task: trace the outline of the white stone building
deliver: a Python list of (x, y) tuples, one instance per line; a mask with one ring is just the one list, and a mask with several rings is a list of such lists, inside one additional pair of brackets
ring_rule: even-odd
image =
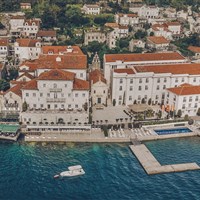
[(187, 59), (177, 52), (167, 52), (163, 53), (155, 53), (127, 54), (105, 54), (104, 57), (104, 61), (103, 65), (104, 75), (106, 79), (108, 84), (110, 84), (111, 75), (113, 70), (115, 69), (119, 69), (128, 68), (130, 67), (142, 65), (142, 66), (167, 64), (182, 63), (186, 63)]
[(40, 40), (32, 39), (17, 39), (15, 43), (14, 44), (14, 50), (15, 56), (21, 60), (30, 60), (37, 59), (39, 56), (41, 52), (41, 44)]
[(96, 41), (100, 43), (104, 43), (106, 40), (106, 33), (101, 31), (102, 30), (94, 29), (96, 30), (92, 29), (90, 30), (84, 31), (84, 45), (87, 45), (91, 42)]
[(89, 94), (89, 82), (76, 78), (76, 74), (71, 72), (65, 71), (58, 69), (53, 69), (43, 73), (41, 73), (39, 77), (28, 82), (22, 89), (22, 101), (27, 103), (28, 107), (27, 111), (21, 113), (20, 119), (23, 124), (27, 124), (38, 125), (42, 124), (51, 125), (61, 124), (70, 125), (81, 123), (81, 124), (88, 123), (88, 116)]
[(139, 24), (139, 18), (137, 14), (128, 14), (118, 13), (120, 14), (116, 14), (115, 17), (116, 23), (117, 23), (123, 26), (129, 26), (127, 25), (133, 26)]
[(21, 35), (21, 33), (23, 30), (25, 18), (24, 16), (11, 16), (9, 23), (10, 29), (10, 34), (11, 36), (20, 37)]
[(134, 39), (130, 40), (129, 45), (129, 51), (133, 52), (136, 48), (140, 48), (144, 49), (145, 47), (145, 42), (143, 40), (139, 40)]
[(166, 108), (168, 105), (169, 109), (173, 108), (177, 114), (179, 109), (180, 110), (182, 111), (182, 116), (184, 117), (185, 115), (192, 116), (196, 116), (198, 109), (200, 106), (199, 99), (200, 101), (200, 87), (199, 85), (183, 84), (182, 85), (172, 88), (167, 88), (165, 94), (166, 98), (165, 100), (165, 104)]
[(30, 10), (31, 8), (31, 3), (20, 3), (20, 8), (23, 10)]
[(36, 38), (36, 36), (40, 28), (40, 26), (41, 20), (39, 19), (28, 19), (24, 21), (23, 27), (23, 31), (22, 33), (24, 37), (35, 38)]
[(5, 62), (7, 55), (8, 57), (9, 51), (9, 46), (8, 39), (2, 38), (0, 38), (0, 60), (1, 62)]
[(183, 83), (187, 83), (195, 85), (199, 85), (200, 81), (200, 64), (172, 64), (170, 65), (163, 65), (143, 66), (139, 66), (130, 68), (120, 69), (115, 69), (112, 75), (112, 102), (115, 98), (116, 102), (116, 105), (123, 105), (121, 104), (129, 105), (135, 103), (133, 102), (140, 103), (143, 101), (147, 102), (150, 98), (153, 104), (164, 104), (166, 96), (165, 89), (167, 88), (176, 87)]
[(194, 53), (194, 54), (193, 58), (196, 59), (200, 59), (200, 47), (196, 46), (189, 46), (188, 49)]
[(85, 4), (82, 9), (85, 14), (95, 15), (99, 15), (100, 13), (100, 6), (96, 4)]
[(159, 7), (155, 6), (150, 6), (144, 5), (139, 9), (138, 14), (139, 17), (144, 17), (148, 19), (157, 18), (159, 17), (159, 13), (160, 11)]

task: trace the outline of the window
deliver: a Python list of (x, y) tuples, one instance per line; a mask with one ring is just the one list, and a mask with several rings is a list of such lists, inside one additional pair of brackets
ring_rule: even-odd
[(43, 97), (43, 93), (40, 93), (40, 97)]
[(160, 89), (159, 84), (156, 89), (159, 90)]
[(69, 92), (68, 97), (71, 97), (71, 94)]
[(141, 85), (140, 87), (139, 85), (138, 90), (141, 91), (142, 89)]
[(33, 93), (33, 97), (36, 97), (36, 93)]
[(122, 91), (122, 86), (121, 87), (120, 85), (119, 90)]
[(141, 100), (141, 96), (139, 94), (138, 99), (139, 100)]
[(194, 77), (193, 82), (196, 82), (196, 78), (195, 79)]
[(62, 103), (61, 108), (64, 108), (64, 104), (63, 105)]
[(130, 91), (134, 90), (133, 89), (132, 85), (131, 87), (130, 85)]
[(130, 84), (133, 84), (133, 79), (130, 79)]
[(185, 104), (183, 104), (182, 107), (182, 109), (185, 109)]
[(36, 108), (36, 104), (33, 104), (33, 107)]
[(53, 85), (54, 88), (57, 88), (57, 84), (55, 82)]
[(40, 107), (43, 108), (43, 104), (41, 104)]
[(69, 103), (68, 108), (71, 108), (71, 104), (70, 105)]
[(123, 79), (120, 79), (120, 83), (123, 83)]
[(78, 97), (78, 93), (77, 94), (76, 92), (75, 97)]
[(146, 83), (149, 83), (149, 79), (147, 77), (146, 79)]
[(147, 95), (146, 96), (145, 94), (144, 99), (147, 99)]
[(29, 97), (29, 93), (26, 93), (26, 97)]
[(184, 97), (183, 100), (183, 102), (186, 102), (186, 97)]
[(146, 84), (145, 86), (145, 90), (148, 90), (148, 86)]
[(163, 89), (167, 88), (166, 87), (166, 85), (163, 85)]
[(85, 93), (84, 94), (83, 92), (82, 97), (85, 97)]
[(80, 77), (83, 77), (83, 73), (80, 73)]
[(168, 79), (164, 78), (164, 82), (167, 82), (167, 80)]
[(75, 108), (78, 108), (78, 105), (76, 103)]
[(157, 81), (157, 83), (160, 83), (160, 78), (158, 78)]
[(64, 97), (64, 93), (61, 93), (61, 97)]
[(189, 100), (189, 102), (192, 102), (192, 97), (190, 97)]
[(47, 97), (50, 97), (50, 93), (47, 93)]
[(176, 84), (178, 82), (178, 78), (176, 78), (175, 80)]
[(43, 87), (46, 87), (46, 84), (43, 84)]
[(55, 104), (54, 106), (55, 110), (57, 108), (57, 104)]
[(122, 100), (122, 96), (120, 94), (119, 99), (120, 100)]
[(194, 107), (197, 108), (197, 104), (196, 102)]
[(142, 79), (140, 77), (139, 82), (140, 83), (142, 83)]
[(198, 96), (196, 96), (195, 101), (198, 101)]
[(96, 92), (96, 90), (94, 90), (94, 95)]
[(131, 101), (132, 100), (132, 96), (129, 96), (129, 100)]
[(159, 98), (157, 94), (155, 98), (157, 100)]
[(184, 82), (185, 81), (183, 77), (181, 81)]

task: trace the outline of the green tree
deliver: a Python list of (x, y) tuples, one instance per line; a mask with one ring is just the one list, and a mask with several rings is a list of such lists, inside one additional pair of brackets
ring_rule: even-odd
[(10, 87), (10, 85), (6, 80), (2, 79), (0, 81), (0, 89), (1, 91), (5, 91), (9, 89)]
[(147, 36), (147, 32), (145, 31), (139, 30), (134, 34), (136, 35), (134, 35), (136, 39), (142, 39), (146, 37)]

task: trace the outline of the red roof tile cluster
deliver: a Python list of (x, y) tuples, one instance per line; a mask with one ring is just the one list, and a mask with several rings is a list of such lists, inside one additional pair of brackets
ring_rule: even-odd
[(33, 79), (35, 77), (33, 76), (27, 72), (24, 72), (24, 73), (19, 76), (18, 76), (16, 80), (18, 80), (22, 77), (25, 76), (29, 78), (29, 79)]
[(27, 84), (23, 87), (22, 88), (22, 89), (27, 90), (38, 90), (37, 83), (37, 79), (34, 79), (30, 81), (26, 83)]
[(147, 40), (155, 44), (168, 44), (171, 42), (169, 41), (164, 37), (162, 36), (150, 36), (146, 38), (148, 39)]
[(21, 97), (22, 95), (22, 90), (21, 92), (22, 87), (27, 83), (25, 82), (21, 82), (19, 83), (8, 90), (3, 94), (6, 94), (10, 92), (12, 92)]
[(122, 73), (131, 74), (135, 74), (134, 70), (130, 68), (126, 68), (124, 69), (114, 69), (114, 72), (117, 73)]
[(36, 26), (39, 26), (41, 21), (40, 19), (26, 19), (24, 23), (25, 25), (26, 23), (30, 26), (34, 25), (33, 24), (34, 22)]
[(189, 84), (185, 84), (183, 85), (178, 86), (180, 87), (168, 88), (167, 90), (177, 95), (193, 95), (200, 94), (200, 86), (194, 86)]
[(18, 15), (16, 16), (11, 16), (10, 20), (11, 18), (11, 20), (14, 19), (12, 20), (21, 19), (25, 19), (25, 16)]
[(167, 52), (163, 53), (153, 53), (129, 54), (105, 54), (105, 61), (108, 62), (116, 62), (118, 60), (125, 62), (133, 62), (150, 61), (158, 61), (175, 60), (186, 60), (182, 55), (177, 52)]
[(153, 72), (156, 73), (164, 73), (181, 74), (185, 74), (196, 75), (200, 74), (200, 64), (192, 63), (190, 64), (180, 64), (166, 65), (162, 65), (144, 66), (138, 66), (134, 67), (137, 73)]
[(129, 14), (119, 13), (118, 16), (121, 17), (125, 17), (125, 16), (133, 18), (136, 17), (138, 17), (138, 15), (133, 13), (134, 14)]
[(0, 38), (0, 46), (8, 46), (8, 39)]
[(38, 78), (38, 80), (74, 80), (75, 76), (75, 73), (70, 72), (61, 70), (59, 69), (52, 69), (52, 70), (45, 72), (44, 72), (41, 74), (40, 75)]
[(100, 70), (96, 69), (94, 70), (93, 71), (89, 73), (89, 80), (91, 84), (95, 84), (96, 82), (100, 81), (106, 84), (106, 79), (105, 79), (103, 74)]
[(196, 46), (189, 46), (188, 49), (193, 52), (196, 53), (200, 53), (200, 47)]
[(62, 54), (71, 55), (69, 54), (74, 55), (84, 55), (80, 48), (81, 47), (75, 46), (43, 46), (42, 49), (43, 54), (49, 54), (49, 52), (53, 53), (53, 55), (57, 55), (55, 54), (59, 55)]
[(37, 37), (56, 37), (56, 31), (52, 30), (40, 30), (39, 32), (38, 30)]
[(107, 27), (114, 28), (118, 28), (120, 26), (116, 23), (106, 23), (105, 26)]
[(76, 90), (89, 90), (89, 82), (87, 81), (75, 78), (73, 84), (73, 89)]
[(36, 43), (40, 42), (40, 40), (32, 39), (22, 38), (24, 39), (17, 39), (16, 42), (18, 43), (20, 47), (36, 47)]

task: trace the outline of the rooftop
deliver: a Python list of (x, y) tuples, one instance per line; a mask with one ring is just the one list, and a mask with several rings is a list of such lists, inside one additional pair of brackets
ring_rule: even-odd
[(196, 86), (188, 84), (184, 84), (182, 85), (178, 86), (180, 87), (168, 88), (167, 90), (177, 95), (191, 95), (200, 94), (200, 86)]
[(117, 73), (122, 73), (131, 74), (135, 74), (134, 70), (130, 68), (126, 68), (124, 69), (114, 69), (114, 72)]
[(147, 41), (148, 40), (155, 44), (168, 44), (171, 42), (169, 41), (164, 37), (162, 36), (149, 36), (151, 37), (147, 37)]
[(162, 73), (180, 74), (186, 74), (195, 75), (200, 74), (200, 64), (192, 63), (187, 64), (183, 63), (185, 64), (178, 64), (164, 65), (160, 65), (142, 66), (138, 66), (134, 67), (136, 71), (136, 72), (141, 73), (147, 72)]
[(28, 39), (22, 38), (24, 39), (17, 39), (16, 41), (19, 45), (21, 47), (35, 47), (36, 45), (36, 43), (40, 42), (40, 40), (32, 39)]
[(200, 47), (196, 46), (189, 46), (188, 49), (193, 52), (196, 53), (200, 53)]
[(8, 46), (8, 39), (0, 38), (0, 46)]
[(56, 31), (52, 30), (40, 30), (39, 32), (38, 30), (37, 37), (56, 37)]
[(182, 61), (186, 60), (182, 55), (177, 52), (166, 52), (164, 53), (149, 53), (131, 54), (105, 54), (105, 61), (108, 62), (114, 62), (118, 61), (129, 62), (134, 62), (151, 61), (168, 61), (177, 60)]
[(96, 69), (94, 70), (91, 72), (90, 71), (89, 78), (90, 82), (94, 82), (92, 83), (94, 84), (99, 81), (104, 82), (106, 85), (106, 79), (105, 79), (103, 74), (100, 70)]

